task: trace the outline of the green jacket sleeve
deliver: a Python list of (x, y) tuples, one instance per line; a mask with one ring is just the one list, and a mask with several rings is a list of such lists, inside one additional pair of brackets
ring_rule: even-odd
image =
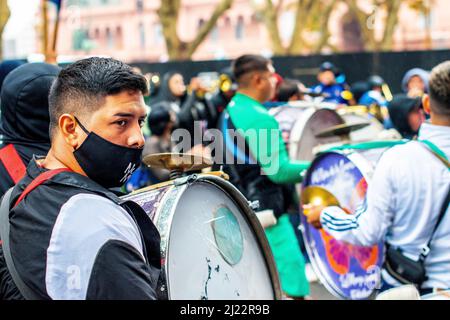
[[(249, 124), (246, 128), (247, 132), (244, 132), (246, 140), (252, 154), (256, 159), (264, 172), (272, 182), (279, 184), (288, 183), (297, 183), (302, 181), (301, 173), (309, 167), (311, 162), (290, 160), (276, 120), (271, 117), (260, 115), (253, 115), (253, 119), (251, 119)], [(255, 129), (254, 134), (249, 134), (248, 129)]]

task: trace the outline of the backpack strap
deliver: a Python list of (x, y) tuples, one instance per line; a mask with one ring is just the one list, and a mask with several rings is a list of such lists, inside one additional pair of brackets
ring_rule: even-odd
[(419, 142), (430, 152), (437, 158), (450, 170), (450, 164), (449, 160), (443, 151), (438, 148), (435, 144), (428, 140), (416, 140)]
[(3, 163), (6, 170), (11, 178), (15, 185), (24, 176), (26, 171), (26, 167), (16, 149), (13, 144), (10, 144), (0, 150), (0, 161)]
[[(15, 284), (24, 298), (28, 300), (39, 300), (41, 299), (22, 279), (16, 269), (11, 253), (9, 241), (10, 235), (10, 222), (9, 215), (10, 211), (11, 195), (14, 188), (10, 188), (5, 194), (1, 202), (0, 211), (0, 231), (1, 243), (7, 268)], [(27, 188), (22, 193), (18, 200), (15, 202), (14, 207), (18, 205), (25, 197), (27, 195), (37, 187), (54, 176), (62, 172), (71, 171), (70, 169), (65, 168), (63, 169), (59, 169), (47, 171), (41, 174), (29, 184)]]
[(449, 207), (450, 201), (450, 186), (449, 189), (443, 203), (436, 223), (430, 238), (427, 244), (422, 250), (420, 257), (420, 258), (423, 262), (429, 253), (432, 241), (435, 233), (443, 218)]
[(46, 171), (42, 173), (30, 183), (22, 193), (14, 205), (13, 208), (17, 206), (27, 195), (37, 187), (53, 177), (54, 176), (60, 173), (65, 172), (69, 172), (73, 171), (67, 168), (60, 168), (62, 169), (58, 169)]
[[(445, 214), (448, 209), (450, 201), (450, 186), (443, 203), (436, 223), (430, 238), (426, 245), (422, 250), (420, 257), (421, 260), (423, 261), (429, 253), (432, 240), (437, 229)], [(438, 148), (435, 144), (428, 140), (420, 140), (419, 138), (418, 142), (423, 146), (447, 167), (448, 170), (450, 170), (450, 163), (447, 157), (443, 151)]]
[(37, 300), (41, 298), (35, 294), (35, 293), (28, 285), (23, 282), (15, 267), (11, 254), (9, 241), (10, 235), (10, 223), (9, 218), (11, 195), (14, 188), (10, 188), (5, 194), (1, 202), (0, 213), (0, 234), (2, 241), (2, 248), (4, 255), (6, 266), (11, 276), (14, 283), (17, 287), (24, 298), (28, 300)]

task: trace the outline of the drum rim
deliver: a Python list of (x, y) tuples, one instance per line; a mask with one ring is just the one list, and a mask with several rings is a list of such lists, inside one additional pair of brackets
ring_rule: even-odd
[[(317, 254), (308, 242), (308, 235), (306, 217), (301, 213), (301, 219), (305, 226), (302, 226), (302, 235), (308, 255), (310, 259), (313, 269), (321, 281), (321, 282), (331, 294), (338, 298), (349, 300), (350, 298), (344, 295), (335, 283), (331, 281), (327, 273), (322, 272), (320, 265), (324, 265), (322, 261), (317, 259)], [(334, 150), (321, 153), (313, 160), (305, 176), (304, 181), (301, 185), (302, 190), (305, 186), (305, 182), (310, 174), (312, 167), (324, 157), (331, 154), (336, 154), (347, 157), (352, 162), (353, 162), (368, 183), (371, 179), (375, 167), (370, 169), (370, 162), (354, 149), (349, 148), (344, 150)], [(381, 256), (384, 257), (385, 246), (381, 246), (383, 251)], [(376, 289), (373, 289), (370, 295), (368, 295), (366, 299), (370, 297)], [(381, 149), (388, 149), (386, 148), (378, 148)]]
[[(219, 177), (211, 175), (199, 175), (195, 174), (187, 177), (187, 183), (177, 185), (177, 180), (174, 180), (172, 187), (164, 196), (160, 202), (165, 204), (159, 208), (155, 214), (155, 219), (158, 213), (158, 219), (162, 213), (163, 207), (167, 207), (167, 202), (162, 201), (167, 197), (174, 197), (173, 201), (173, 205), (167, 213), (168, 217), (165, 224), (165, 240), (170, 238), (172, 221), (179, 201), (189, 185), (197, 182), (208, 183), (220, 189), (229, 195), (231, 200), (235, 202), (236, 206), (244, 213), (244, 217), (249, 224), (261, 249), (272, 284), (274, 300), (281, 300), (282, 296), (281, 285), (278, 273), (273, 255), (263, 229), (254, 213), (249, 206), (247, 200), (238, 189), (229, 182)], [(169, 260), (166, 254), (169, 248), (169, 241), (164, 241), (165, 249), (161, 250), (164, 257), (164, 270), (166, 278), (166, 285), (168, 298), (171, 299), (169, 280), (170, 276), (168, 266)]]
[(289, 158), (296, 159), (302, 134), (306, 125), (308, 121), (318, 110), (313, 107), (303, 109), (302, 117), (296, 119), (290, 133), (289, 142)]

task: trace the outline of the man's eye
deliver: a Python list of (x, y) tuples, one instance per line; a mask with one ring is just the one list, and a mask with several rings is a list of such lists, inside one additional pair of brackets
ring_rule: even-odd
[(145, 125), (145, 121), (146, 120), (142, 119), (140, 121), (139, 119), (139, 124), (141, 128)]
[(127, 121), (125, 120), (122, 120), (115, 122), (116, 124), (122, 127), (126, 125), (127, 123)]

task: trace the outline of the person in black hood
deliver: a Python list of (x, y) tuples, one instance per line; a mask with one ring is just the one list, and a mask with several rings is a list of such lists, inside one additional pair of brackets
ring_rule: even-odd
[(161, 81), (159, 91), (157, 95), (153, 101), (150, 102), (153, 104), (158, 103), (163, 101), (167, 101), (171, 103), (171, 108), (177, 113), (183, 109), (191, 107), (194, 103), (196, 99), (195, 93), (196, 87), (194, 88), (192, 93), (188, 93), (186, 84), (185, 85), (183, 76), (179, 72), (170, 71), (165, 73)]
[[(179, 73), (171, 71), (167, 73), (163, 76), (157, 97), (151, 102), (151, 106), (170, 104), (170, 110), (176, 114), (176, 125), (173, 129), (186, 129), (190, 134), (192, 139), (194, 136), (194, 131), (199, 130), (203, 131), (207, 128), (215, 127), (217, 120), (217, 113), (213, 104), (205, 96), (206, 90), (202, 85), (199, 78), (195, 77), (191, 79), (188, 89), (184, 82), (183, 76)], [(195, 142), (191, 141), (190, 147), (194, 147)], [(200, 123), (200, 127), (196, 126), (195, 122)]]
[(21, 60), (4, 60), (4, 61), (0, 63), (0, 91), (2, 87), (4, 80), (8, 74), (14, 70), (15, 69), (24, 64), (25, 64), (25, 61)]
[(389, 115), (394, 127), (403, 137), (403, 138), (410, 139), (414, 138), (418, 133), (420, 126), (425, 120), (425, 115), (422, 106), (422, 99), (419, 97), (413, 98), (409, 97), (405, 94), (399, 94), (394, 96), (393, 100), (389, 102), (388, 107)]
[(44, 63), (33, 63), (23, 65), (14, 70), (6, 77), (1, 91), (0, 146), (0, 197), (24, 175), (26, 166), (34, 155), (46, 155), (50, 148), (49, 125), (48, 93), (53, 82), (60, 71), (60, 67)]

